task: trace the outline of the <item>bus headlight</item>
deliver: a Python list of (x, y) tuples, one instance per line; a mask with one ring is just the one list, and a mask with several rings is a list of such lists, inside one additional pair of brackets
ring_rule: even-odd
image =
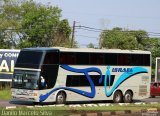
[(37, 96), (37, 92), (36, 94), (35, 92), (33, 96)]
[(11, 94), (12, 96), (16, 93), (15, 92), (14, 90), (11, 90)]
[(35, 96), (36, 98), (37, 94), (38, 93), (30, 93), (29, 96)]

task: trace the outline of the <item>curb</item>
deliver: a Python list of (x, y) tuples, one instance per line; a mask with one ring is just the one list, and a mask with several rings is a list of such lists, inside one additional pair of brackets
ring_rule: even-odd
[(128, 115), (133, 114), (137, 115), (135, 114), (142, 114), (143, 115), (144, 113), (144, 116), (158, 116), (158, 111), (160, 111), (160, 109), (154, 108), (150, 108), (143, 111), (144, 110), (134, 110), (136, 111), (129, 110), (119, 111), (105, 112), (91, 113), (86, 113), (78, 114), (68, 115), (71, 116), (104, 116), (117, 115), (117, 116), (120, 115), (125, 115), (129, 114)]
[(17, 107), (15, 106), (8, 106), (4, 109), (15, 109)]
[(129, 110), (125, 110), (127, 111), (119, 111), (105, 112), (92, 113), (88, 113), (76, 114), (68, 115), (71, 116), (104, 116), (117, 115), (121, 115), (130, 114), (134, 114), (141, 113), (141, 111), (138, 111), (134, 112), (136, 111), (133, 112)]
[[(105, 112), (106, 111), (102, 112), (87, 112), (74, 114), (74, 113), (68, 116), (104, 116), (117, 115), (136, 114), (155, 113), (157, 110), (157, 112), (160, 111), (160, 109), (154, 108), (149, 108), (151, 109), (147, 109), (143, 111), (144, 110), (137, 110), (133, 111), (131, 110), (117, 111), (113, 111), (109, 112), (111, 111)], [(51, 107), (64, 107), (66, 106), (71, 108), (82, 107), (103, 107), (118, 106), (124, 106), (131, 105), (131, 104), (139, 106), (139, 105), (152, 104), (152, 105), (154, 104), (158, 104), (158, 102), (153, 102), (147, 103), (141, 102), (139, 103), (121, 103), (115, 104), (107, 103), (101, 104), (103, 103), (95, 104), (77, 104), (73, 105), (75, 104), (67, 105), (43, 105), (27, 106), (23, 106), (21, 107), (32, 108), (30, 109), (35, 108)], [(14, 109), (19, 107), (21, 106), (6, 106), (5, 109)]]
[(146, 116), (151, 116), (148, 114), (154, 114), (152, 115), (154, 116), (158, 116), (158, 115), (153, 115), (156, 114), (157, 113), (153, 112), (143, 111), (143, 112), (140, 110), (133, 111), (129, 110), (124, 110), (126, 111), (119, 111), (105, 112), (92, 113), (88, 113), (74, 114), (68, 116), (109, 116), (116, 115), (117, 116), (122, 115), (120, 116), (125, 115), (129, 114), (127, 115), (134, 114), (136, 115), (137, 114), (143, 114), (144, 113), (148, 115)]
[[(115, 104), (109, 103), (105, 103), (91, 104), (74, 104), (66, 105), (62, 104), (58, 105), (54, 104), (56, 105), (40, 105), (26, 106), (22, 106), (27, 108), (31, 108), (38, 107), (36, 108), (41, 107), (39, 108), (44, 107), (65, 107), (66, 106), (75, 108), (76, 107), (102, 107), (117, 106), (122, 106), (133, 105), (131, 104), (139, 106), (137, 105), (148, 105), (146, 104), (150, 105), (149, 104), (153, 105), (156, 104), (160, 104), (157, 102), (151, 102), (147, 103), (143, 102), (139, 102), (137, 103), (119, 103)], [(18, 107), (22, 107), (20, 106), (7, 106), (4, 108), (9, 109), (15, 108)]]

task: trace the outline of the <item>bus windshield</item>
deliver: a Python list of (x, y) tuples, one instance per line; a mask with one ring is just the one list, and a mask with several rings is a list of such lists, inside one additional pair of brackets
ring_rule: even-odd
[(41, 59), (42, 61), (43, 52), (33, 51), (21, 51), (17, 60), (15, 67), (31, 68), (39, 68), (40, 67)]
[(39, 74), (39, 72), (32, 72), (34, 71), (30, 72), (25, 73), (27, 72), (18, 72), (14, 71), (16, 72), (14, 75), (12, 87), (15, 88), (28, 89), (33, 90), (38, 89)]

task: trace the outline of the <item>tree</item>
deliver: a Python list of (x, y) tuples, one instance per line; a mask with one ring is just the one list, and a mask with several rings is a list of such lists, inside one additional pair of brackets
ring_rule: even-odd
[[(135, 49), (151, 51), (152, 55), (152, 67), (154, 70), (155, 66), (156, 57), (159, 57), (160, 55), (160, 38), (151, 38), (149, 37), (147, 32), (143, 30), (124, 30), (121, 28), (117, 27), (110, 30), (105, 30), (101, 33), (100, 38), (102, 41), (101, 43), (102, 47), (112, 49), (128, 49), (135, 50)], [(152, 74), (154, 73), (153, 71)]]
[(123, 32), (122, 28), (114, 28), (111, 30), (104, 30), (101, 34), (100, 36), (101, 40), (101, 46), (105, 48), (112, 49), (135, 49), (137, 46), (137, 42), (134, 36), (128, 32)]
[(2, 49), (6, 48), (6, 44), (5, 46), (4, 42), (5, 44), (4, 40), (4, 36), (1, 30), (0, 33), (0, 49)]
[(28, 47), (42, 47), (59, 46), (63, 46), (69, 42), (67, 41), (70, 41), (71, 28), (70, 27), (67, 19), (61, 19), (61, 11), (58, 7), (45, 5), (36, 3), (32, 0), (4, 0), (4, 4), (2, 7), (2, 12), (0, 15), (0, 21), (4, 22), (0, 27), (1, 30), (5, 30), (3, 32), (5, 36), (5, 39), (9, 42), (11, 42), (10, 47), (11, 45), (18, 46), (19, 48)]
[(146, 31), (142, 30), (128, 30), (124, 29), (124, 30), (121, 28), (117, 27), (110, 30), (105, 30), (101, 33), (100, 37), (102, 47), (106, 48), (117, 49), (141, 49), (141, 50), (145, 49), (147, 45), (146, 42), (149, 39), (148, 34)]
[(20, 19), (18, 13), (19, 15), (20, 10), (18, 6), (18, 1), (15, 0), (14, 2), (10, 0), (3, 0), (3, 5), (0, 6), (1, 11), (0, 14), (0, 29), (1, 33), (3, 36), (3, 41), (4, 43), (2, 44), (5, 44), (5, 48), (8, 48), (16, 46), (18, 32), (17, 29), (19, 28), (20, 24)]
[(149, 38), (148, 40), (144, 41), (146, 48), (146, 50), (151, 51), (152, 55), (152, 67), (155, 68), (156, 58), (157, 57), (159, 57), (160, 55), (160, 38)]
[(89, 43), (87, 46), (87, 48), (95, 48), (95, 45), (93, 43)]
[(21, 15), (25, 18), (22, 21), (22, 27), (24, 30), (25, 38), (22, 39), (25, 40), (26, 40), (28, 44), (26, 45), (37, 46), (44, 46), (42, 47), (51, 46), (60, 46), (64, 43), (70, 39), (69, 37), (71, 33), (71, 29), (70, 27), (67, 19), (61, 20), (60, 19), (61, 15), (61, 11), (58, 7), (46, 6), (41, 4), (37, 4), (32, 1), (29, 2), (24, 2), (26, 3), (22, 4), (22, 8), (23, 14)]

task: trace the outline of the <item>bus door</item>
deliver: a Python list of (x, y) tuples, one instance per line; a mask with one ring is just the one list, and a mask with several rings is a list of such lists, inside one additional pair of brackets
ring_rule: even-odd
[(45, 87), (40, 86), (40, 89), (48, 89), (53, 88), (56, 82), (58, 73), (59, 63), (59, 51), (52, 51), (50, 52), (46, 52), (46, 54), (45, 54), (43, 63), (41, 67), (41, 77), (39, 78), (43, 77), (45, 82)]

